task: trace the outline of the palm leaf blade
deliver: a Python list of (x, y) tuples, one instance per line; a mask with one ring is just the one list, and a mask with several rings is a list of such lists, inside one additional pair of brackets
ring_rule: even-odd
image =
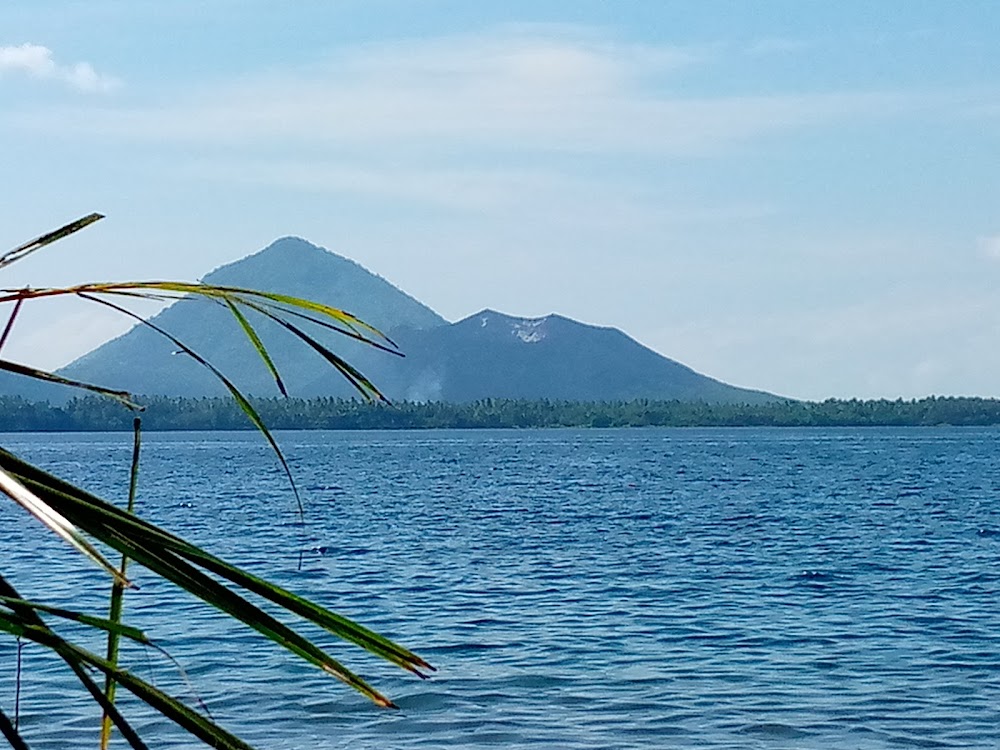
[(91, 391), (107, 397), (113, 398), (132, 410), (141, 411), (143, 407), (131, 400), (131, 394), (126, 391), (112, 389), (84, 382), (71, 379), (46, 371), (6, 360), (0, 360), (0, 370), (27, 377), (48, 382)]
[(96, 617), (79, 612), (23, 599), (0, 595), (0, 604), (9, 608), (16, 606), (34, 610), (90, 626), (94, 628), (108, 632), (113, 632), (142, 644), (148, 645), (150, 641), (144, 632), (137, 628), (113, 621), (109, 619)]
[(286, 388), (274, 362), (253, 326), (231, 298), (225, 297), (225, 303), (251, 342), (260, 357), (271, 374), (279, 390), (283, 396), (288, 396)]
[(14, 724), (0, 708), (0, 732), (10, 745), (13, 750), (31, 750), (26, 742), (20, 734)]
[(91, 213), (58, 229), (40, 236), (9, 251), (0, 257), (0, 269), (43, 247), (70, 235), (104, 218), (100, 213)]
[(93, 562), (104, 569), (124, 585), (132, 585), (119, 572), (79, 531), (70, 521), (40, 498), (15, 477), (0, 468), (0, 492), (6, 495), (61, 538)]

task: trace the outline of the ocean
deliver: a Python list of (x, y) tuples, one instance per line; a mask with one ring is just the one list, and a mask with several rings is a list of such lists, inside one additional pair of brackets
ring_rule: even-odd
[[(283, 470), (256, 433), (146, 433), (137, 511), (180, 535), (408, 645), (439, 669), (425, 682), (315, 629), (302, 629), (399, 703), (400, 711), (379, 709), (344, 686), (140, 569), (133, 570), (140, 589), (126, 595), (125, 621), (144, 629), (176, 662), (134, 645), (122, 657), (131, 670), (193, 704), (202, 702), (218, 722), (260, 748), (678, 748), (741, 749), (997, 748), (1000, 744), (1000, 431), (993, 429), (677, 429), (277, 433), (303, 497), (304, 529)], [(11, 503), (0, 503), (1, 568), (23, 595), (101, 614), (107, 581)], [(22, 652), (20, 726), (33, 749), (96, 746), (98, 715), (62, 665), (29, 645)], [(130, 434), (2, 434), (3, 446), (115, 502), (124, 502), (132, 440)], [(201, 746), (123, 693), (121, 705), (153, 747), (177, 750)], [(0, 638), (0, 709), (13, 712), (17, 647), (11, 638)]]

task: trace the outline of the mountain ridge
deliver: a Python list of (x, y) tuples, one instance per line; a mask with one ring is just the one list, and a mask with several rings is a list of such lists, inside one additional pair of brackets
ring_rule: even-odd
[(531, 399), (544, 398), (578, 401), (609, 401), (648, 398), (663, 400), (760, 403), (781, 399), (765, 392), (731, 386), (697, 372), (642, 345), (617, 328), (583, 323), (555, 313), (539, 318), (522, 318), (486, 309), (445, 327), (400, 335), (400, 341), (421, 377), (422, 384), (439, 383), (428, 395), (409, 390), (407, 400), (438, 400), (464, 402), (487, 398)]
[[(762, 403), (781, 399), (773, 394), (729, 385), (700, 373), (637, 342), (618, 328), (583, 323), (554, 312), (538, 318), (518, 317), (488, 308), (451, 323), (420, 301), (356, 262), (295, 236), (284, 236), (245, 258), (214, 268), (202, 278), (205, 283), (265, 290), (310, 299), (351, 312), (391, 337), (407, 355), (401, 359), (342, 336), (319, 332), (326, 344), (365, 374), (392, 400), (465, 402), (485, 398), (554, 399), (585, 401), (609, 401), (641, 398), (726, 403)], [(62, 376), (141, 394), (195, 397), (225, 395), (226, 388), (192, 358), (184, 356), (148, 326), (139, 325), (100, 346), (57, 371)], [(150, 318), (229, 376), (247, 395), (268, 396), (277, 393), (272, 377), (225, 307), (200, 299), (182, 298)], [(247, 313), (281, 372), (290, 395), (349, 397), (355, 392), (327, 363), (272, 322), (251, 311)], [(0, 383), (0, 394), (11, 390)]]

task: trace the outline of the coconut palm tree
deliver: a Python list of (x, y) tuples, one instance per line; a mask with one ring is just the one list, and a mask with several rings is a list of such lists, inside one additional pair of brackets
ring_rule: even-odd
[[(148, 635), (121, 621), (121, 593), (131, 585), (125, 563), (133, 559), (149, 574), (166, 579), (358, 691), (382, 707), (394, 707), (391, 701), (299, 632), (253, 602), (246, 595), (265, 600), (281, 613), (295, 615), (423, 678), (432, 667), (416, 654), (359, 624), (234, 565), (193, 544), (42, 469), (0, 446), (0, 493), (26, 510), (25, 522), (38, 521), (75, 548), (83, 559), (102, 568), (113, 583), (109, 616), (105, 617), (54, 607), (15, 587), (16, 572), (0, 560), (0, 632), (55, 653), (104, 713), (106, 727), (114, 726), (133, 749), (148, 747), (115, 705), (115, 685), (120, 686), (211, 747), (245, 749), (251, 747), (197, 711), (117, 664), (117, 644), (121, 637), (149, 645)], [(128, 302), (137, 298), (169, 299), (192, 295), (213, 301), (231, 312), (237, 334), (245, 335), (282, 394), (286, 392), (278, 369), (251, 323), (252, 313), (265, 317), (314, 349), (369, 402), (386, 400), (368, 379), (307, 331), (311, 326), (324, 328), (395, 354), (396, 345), (374, 328), (342, 310), (303, 299), (251, 289), (178, 282), (148, 281), (87, 283), (63, 288), (0, 289), (0, 305), (9, 305), (10, 313), (0, 338), (0, 370), (102, 394), (139, 413), (142, 407), (130, 393), (76, 380), (3, 358), (2, 348), (25, 303), (44, 298), (72, 297), (109, 308), (151, 328), (218, 378), (277, 455), (297, 500), (294, 480), (279, 447), (254, 407), (226, 375), (168, 331), (129, 310)], [(103, 218), (93, 213), (1, 255), (0, 269)], [(52, 623), (67, 619), (108, 634), (109, 649), (105, 655), (96, 654), (75, 640), (61, 636)], [(13, 718), (0, 707), (0, 734), (17, 750), (29, 747)], [(130, 497), (134, 497), (139, 448), (139, 423), (137, 418)], [(111, 548), (122, 555), (122, 564), (113, 566), (102, 549)], [(105, 686), (96, 684), (93, 674), (103, 674)]]

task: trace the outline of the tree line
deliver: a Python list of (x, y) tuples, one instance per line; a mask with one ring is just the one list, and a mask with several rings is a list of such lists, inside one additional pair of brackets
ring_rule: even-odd
[[(613, 427), (669, 426), (674, 427), (773, 426), (794, 427), (861, 426), (1000, 425), (1000, 400), (965, 397), (932, 397), (916, 400), (872, 400), (780, 401), (757, 405), (645, 400), (598, 402), (581, 402), (542, 400), (486, 399), (467, 403), (409, 402), (372, 405), (354, 399), (320, 398), (264, 398), (251, 400), (270, 429), (418, 429), (441, 428)], [(0, 431), (97, 431), (130, 430), (134, 414), (115, 402), (101, 397), (79, 397), (60, 405), (28, 401), (18, 397), (0, 396)], [(141, 416), (145, 430), (231, 430), (254, 429), (232, 398), (179, 398), (156, 396), (137, 399), (146, 407)]]

